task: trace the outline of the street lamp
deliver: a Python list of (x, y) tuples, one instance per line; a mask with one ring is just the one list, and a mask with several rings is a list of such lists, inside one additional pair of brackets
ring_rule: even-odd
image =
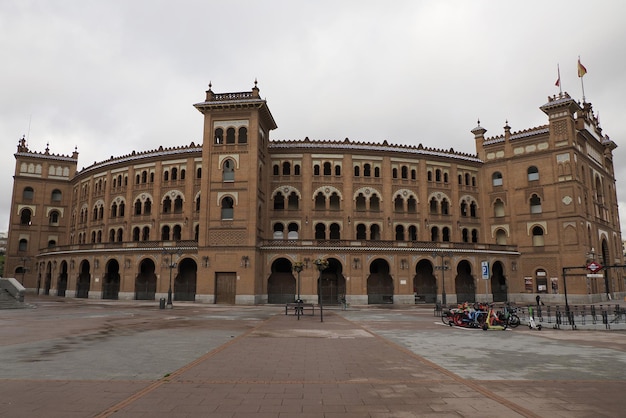
[(302, 302), (300, 294), (300, 285), (301, 283), (300, 278), (300, 274), (304, 267), (304, 266), (303, 262), (299, 261), (298, 261), (293, 264), (293, 270), (297, 272), (297, 298), (296, 302), (298, 303), (297, 309), (296, 307), (298, 320), (300, 319), (300, 316), (302, 308)]
[(445, 305), (447, 304), (446, 294), (445, 279), (445, 271), (450, 267), (444, 263), (444, 257), (451, 257), (453, 253), (448, 251), (444, 252), (440, 252), (434, 251), (431, 256), (436, 260), (437, 256), (441, 257), (441, 266), (435, 266), (435, 270), (441, 270), (442, 278), (442, 304)]
[(23, 287), (24, 283), (25, 275), (27, 269), (26, 264), (26, 263), (29, 259), (28, 257), (24, 256), (19, 259), (22, 261), (22, 278), (21, 283)]
[(173, 254), (177, 254), (179, 258), (183, 251), (180, 248), (176, 250), (168, 250), (164, 248), (163, 251), (163, 256), (169, 256), (168, 265), (170, 271), (169, 276), (169, 284), (168, 291), (167, 306), (169, 309), (173, 308), (172, 297), (172, 271), (177, 265), (173, 259)]
[(318, 287), (318, 296), (320, 307), (320, 318), (323, 323), (323, 301), (322, 288), (321, 290), (322, 284), (322, 271), (328, 268), (329, 264), (328, 260), (321, 258), (317, 258), (314, 262), (319, 272)]

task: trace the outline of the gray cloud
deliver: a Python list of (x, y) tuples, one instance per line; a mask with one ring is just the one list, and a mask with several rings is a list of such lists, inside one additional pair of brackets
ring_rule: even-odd
[[(575, 73), (578, 54), (589, 71), (584, 79), (586, 97), (599, 112), (604, 130), (619, 146), (614, 153), (619, 197), (626, 202), (622, 179), (626, 179), (626, 147), (619, 143), (626, 133), (620, 118), (626, 111), (620, 92), (626, 90), (625, 56), (622, 52), (626, 29), (621, 20), (626, 11), (626, 3), (613, 1), (591, 3), (577, 0), (544, 2), (432, 1), (315, 1), (228, 1), (15, 1), (0, 4), (1, 50), (4, 58), (0, 70), (0, 129), (4, 151), (0, 156), (1, 192), (9, 197), (17, 142), (24, 133), (33, 151), (43, 151), (49, 141), (52, 153), (70, 154), (76, 145), (80, 153), (79, 168), (115, 156), (139, 150), (201, 142), (202, 118), (191, 104), (202, 100), (209, 81), (216, 92), (248, 91), (256, 77), (278, 123), (273, 139), (350, 139), (366, 141), (418, 144), (475, 153), (472, 130), (478, 117), (490, 135), (499, 135), (506, 120), (514, 131), (548, 123), (539, 107), (556, 92), (556, 65), (560, 63), (562, 87), (574, 97), (582, 98), (580, 80)], [(7, 230), (10, 200), (0, 201), (0, 230)]]

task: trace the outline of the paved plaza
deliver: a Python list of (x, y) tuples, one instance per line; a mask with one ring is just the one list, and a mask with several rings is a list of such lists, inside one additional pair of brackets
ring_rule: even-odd
[(446, 327), (428, 306), (394, 307), (352, 306), (345, 312), (334, 306), (324, 310), (323, 323), (317, 309), (314, 316), (286, 316), (283, 306), (228, 306), (174, 302), (174, 309), (159, 309), (158, 302), (85, 300), (33, 296), (26, 299), (35, 308), (0, 311), (0, 417), (135, 417), (522, 417), (623, 417), (626, 413), (626, 330), (543, 328), (540, 332), (523, 326), (508, 331), (486, 331)]

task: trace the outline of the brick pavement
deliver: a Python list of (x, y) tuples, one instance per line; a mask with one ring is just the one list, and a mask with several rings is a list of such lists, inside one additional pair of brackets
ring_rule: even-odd
[[(88, 303), (59, 312), (56, 307), (43, 307), (29, 323), (27, 314), (23, 322), (25, 328), (38, 327), (43, 319), (55, 314), (64, 319), (67, 335), (92, 335), (112, 321), (126, 327), (127, 332), (107, 336), (111, 341), (132, 343), (127, 352), (129, 370), (139, 361), (132, 357), (145, 339), (166, 317), (180, 325), (167, 329), (176, 345), (163, 345), (169, 356), (161, 355), (153, 378), (131, 373), (121, 377), (112, 376), (99, 367), (98, 358), (90, 358), (102, 346), (109, 347), (106, 339), (88, 344), (78, 344), (50, 357), (57, 362), (68, 361), (67, 378), (38, 378), (30, 363), (25, 363), (22, 375), (12, 368), (12, 378), (0, 377), (0, 417), (292, 417), (619, 417), (626, 410), (625, 379), (586, 378), (559, 369), (545, 378), (507, 378), (507, 370), (494, 371), (486, 376), (464, 376), (464, 364), (446, 365), (446, 358), (434, 356), (432, 345), (419, 348), (425, 335), (431, 341), (458, 341), (464, 351), (463, 340), (495, 341), (505, 338), (535, 340), (542, 346), (543, 337), (528, 331), (497, 333), (478, 331), (467, 333), (436, 324), (431, 311), (358, 309), (346, 312), (325, 310), (324, 323), (316, 317), (305, 316), (298, 321), (278, 307), (244, 308), (179, 304), (173, 311), (165, 312), (146, 307), (112, 308)], [(38, 340), (19, 331), (1, 327), (0, 336), (21, 335), (20, 350), (57, 345), (59, 336), (47, 333)], [(620, 367), (626, 345), (620, 339), (624, 334), (616, 335), (601, 349), (617, 355), (614, 367)], [(89, 358), (93, 365), (93, 377), (74, 376), (70, 365)], [(582, 333), (575, 341), (555, 342), (559, 344), (574, 344), (581, 352), (592, 350), (585, 340), (592, 335)], [(3, 337), (0, 353), (14, 361), (22, 360)], [(560, 330), (544, 337), (557, 341)], [(125, 352), (114, 352), (120, 362), (124, 362)], [(469, 354), (466, 365), (480, 361)], [(81, 310), (78, 318), (72, 317), (72, 309)], [(42, 374), (47, 370), (48, 364), (41, 362)], [(514, 355), (524, 356), (523, 350), (517, 350)], [(0, 326), (11, 319), (1, 318)]]

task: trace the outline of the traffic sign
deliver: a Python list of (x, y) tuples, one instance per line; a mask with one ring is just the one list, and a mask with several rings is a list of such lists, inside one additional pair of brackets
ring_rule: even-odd
[(602, 265), (594, 261), (593, 261), (588, 264), (587, 264), (586, 268), (593, 273), (596, 273), (602, 269), (603, 267)]

